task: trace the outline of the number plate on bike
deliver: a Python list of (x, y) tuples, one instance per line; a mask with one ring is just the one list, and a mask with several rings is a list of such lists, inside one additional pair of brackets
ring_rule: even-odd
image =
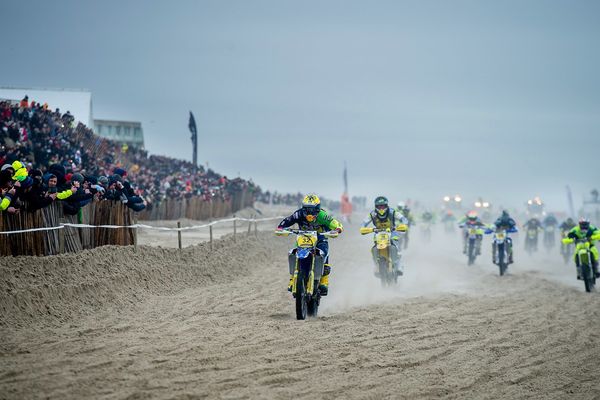
[(313, 235), (299, 235), (297, 238), (297, 246), (303, 248), (311, 248), (315, 246), (317, 241), (317, 237)]

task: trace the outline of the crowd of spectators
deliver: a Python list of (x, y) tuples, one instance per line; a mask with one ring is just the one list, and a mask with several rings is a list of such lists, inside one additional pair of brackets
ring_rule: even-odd
[(58, 109), (52, 110), (48, 105), (33, 101), (26, 97), (19, 102), (11, 101), (0, 101), (0, 186), (2, 193), (2, 210), (14, 213), (24, 209), (36, 210), (58, 200), (63, 202), (65, 212), (72, 214), (93, 200), (105, 199), (122, 201), (135, 211), (140, 211), (167, 198), (176, 199), (199, 196), (210, 202), (214, 198), (227, 200), (237, 191), (246, 190), (257, 194), (261, 191), (254, 183), (240, 178), (230, 179), (211, 170), (193, 166), (190, 162), (163, 156), (149, 155), (144, 149), (132, 147), (95, 135), (92, 130), (81, 123), (75, 124), (75, 118), (69, 112), (63, 113)]

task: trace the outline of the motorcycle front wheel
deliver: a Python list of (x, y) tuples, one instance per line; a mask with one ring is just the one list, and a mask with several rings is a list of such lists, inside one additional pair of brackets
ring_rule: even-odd
[(581, 270), (582, 268), (582, 275), (584, 282), (586, 292), (590, 292), (594, 289), (595, 285), (595, 281), (596, 279), (594, 275), (593, 270), (589, 265), (585, 264), (583, 264)]
[(502, 244), (498, 246), (498, 257), (499, 275), (502, 276), (506, 273), (507, 263), (505, 250), (505, 246), (506, 245)]
[(296, 294), (295, 298), (296, 304), (296, 314), (297, 320), (305, 320), (307, 316), (308, 310), (308, 302), (306, 290), (306, 277), (299, 273), (297, 278), (296, 289)]
[(468, 265), (470, 265), (474, 264), (475, 258), (475, 247), (474, 240), (469, 240), (468, 249)]

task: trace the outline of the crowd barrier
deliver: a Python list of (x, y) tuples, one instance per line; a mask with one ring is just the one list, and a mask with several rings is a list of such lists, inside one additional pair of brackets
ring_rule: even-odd
[(238, 211), (244, 208), (253, 206), (253, 195), (246, 190), (240, 190), (233, 193), (227, 201), (220, 198), (214, 198), (208, 201), (199, 196), (183, 199), (166, 199), (139, 213), (138, 218), (141, 220), (175, 220), (185, 218), (195, 220), (205, 220), (217, 218), (222, 218)]
[[(122, 225), (93, 224), (61, 222), (59, 225), (0, 231), (0, 242), (7, 253), (1, 255), (34, 255), (39, 256), (56, 254), (109, 244), (125, 245), (132, 244), (137, 252), (137, 229), (146, 229), (177, 232), (179, 249), (182, 249), (181, 232), (209, 228), (210, 233), (209, 240), (211, 250), (213, 246), (213, 226), (226, 223), (233, 223), (233, 235), (234, 241), (237, 233), (236, 225), (238, 221), (247, 222), (249, 235), (253, 226), (256, 235), (258, 228), (258, 223), (267, 221), (282, 220), (283, 216), (263, 218), (242, 218), (233, 216), (233, 218), (221, 219), (205, 224), (182, 227), (178, 221), (178, 228), (153, 226), (137, 223)], [(5, 227), (18, 225), (11, 221)], [(19, 218), (15, 216), (14, 220), (25, 220), (28, 218)], [(48, 214), (55, 212), (48, 210)], [(129, 210), (122, 210), (129, 214)], [(40, 247), (35, 244), (42, 244)]]
[(9, 214), (5, 212), (0, 214), (0, 256), (7, 256), (28, 255), (35, 256), (50, 255), (68, 252), (73, 252), (105, 245), (129, 245), (135, 242), (135, 229), (118, 229), (100, 228), (92, 230), (63, 229), (71, 224), (108, 225), (128, 226), (134, 224), (133, 213), (122, 202), (106, 201), (94, 202), (82, 208), (77, 215), (64, 215), (62, 204), (57, 202), (34, 212), (24, 212), (16, 214)]
[[(134, 216), (141, 220), (176, 220), (182, 218), (205, 220), (222, 218), (236, 211), (253, 205), (253, 196), (244, 190), (233, 194), (229, 200), (216, 199), (206, 201), (198, 197), (175, 200), (165, 200), (151, 210), (135, 214), (121, 202), (107, 201), (94, 202), (82, 208), (77, 215), (65, 215), (61, 202), (56, 202), (45, 208), (32, 212), (24, 212), (16, 214), (0, 213), (0, 256), (15, 256), (24, 255), (35, 256), (52, 255), (83, 250), (105, 245), (129, 245), (136, 244), (137, 228), (172, 230), (179, 228), (158, 228), (135, 223)], [(179, 231), (212, 226), (208, 224), (179, 229)], [(240, 217), (223, 221), (245, 221)]]

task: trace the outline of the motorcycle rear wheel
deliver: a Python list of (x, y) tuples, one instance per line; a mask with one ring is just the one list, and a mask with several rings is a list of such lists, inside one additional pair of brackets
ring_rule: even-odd
[(307, 301), (307, 315), (310, 317), (317, 317), (318, 313), (319, 302), (318, 287), (319, 282), (315, 280), (314, 285), (317, 291), (317, 294), (315, 294), (309, 297)]

